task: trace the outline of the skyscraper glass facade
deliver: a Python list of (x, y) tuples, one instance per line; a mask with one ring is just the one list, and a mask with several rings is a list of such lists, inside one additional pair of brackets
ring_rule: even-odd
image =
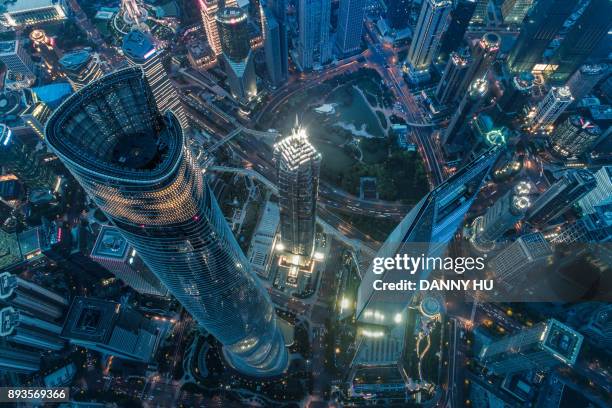
[(295, 128), (292, 134), (275, 145), (275, 156), (279, 189), (280, 219), (281, 240), (287, 252), (308, 258), (312, 255), (314, 248), (314, 243), (316, 212), (316, 202), (318, 190), (321, 156), (308, 140), (305, 130), (300, 128)]
[(140, 68), (129, 68), (115, 72), (85, 87), (61, 105), (48, 122), (46, 131), (48, 143), (80, 183), (94, 202), (98, 205), (154, 273), (201, 326), (216, 337), (224, 346), (225, 351), (233, 366), (247, 374), (256, 376), (277, 375), (287, 366), (287, 356), (282, 335), (276, 325), (274, 309), (266, 293), (257, 280), (225, 221), (216, 201), (204, 178), (202, 170), (186, 147), (183, 132), (176, 117), (170, 112), (163, 116), (158, 111), (150, 88)]

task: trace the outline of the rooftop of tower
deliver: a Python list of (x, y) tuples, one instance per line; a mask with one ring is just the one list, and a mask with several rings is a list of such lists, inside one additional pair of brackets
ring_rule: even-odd
[(225, 7), (218, 12), (216, 16), (217, 20), (223, 23), (228, 24), (236, 24), (247, 19), (247, 15), (241, 8), (237, 7)]
[(583, 336), (579, 333), (569, 327), (554, 319), (549, 319), (546, 323), (546, 328), (542, 335), (541, 339), (543, 346), (555, 355), (559, 359), (567, 364), (572, 364), (575, 362), (583, 341)]
[(148, 35), (138, 30), (132, 30), (124, 37), (122, 47), (123, 52), (131, 59), (137, 62), (142, 62), (154, 54), (156, 49), (152, 38)]
[(48, 143), (59, 155), (80, 166), (109, 177), (141, 181), (162, 176), (177, 163), (182, 151), (183, 135), (176, 118), (171, 113), (163, 117), (156, 108), (152, 93), (140, 68), (132, 67), (115, 72), (93, 82), (66, 100), (54, 113), (48, 121), (46, 129)]
[(297, 125), (292, 130), (292, 134), (274, 145), (274, 150), (278, 153), (289, 170), (295, 170), (301, 165), (309, 161), (314, 160), (319, 161), (321, 156), (310, 142), (305, 129)]
[(592, 135), (598, 135), (602, 133), (601, 128), (596, 124), (590, 121), (584, 117), (580, 115), (572, 115), (569, 119), (570, 122), (574, 127), (579, 128), (588, 133)]

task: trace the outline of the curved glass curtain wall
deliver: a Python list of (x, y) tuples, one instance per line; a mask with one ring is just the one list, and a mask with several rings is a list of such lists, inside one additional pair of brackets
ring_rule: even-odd
[(233, 365), (244, 373), (256, 376), (278, 375), (286, 368), (288, 359), (283, 337), (277, 327), (274, 309), (267, 294), (256, 278), (225, 220), (199, 166), (184, 145), (184, 136), (177, 119), (171, 112), (162, 117), (157, 109), (150, 89), (140, 68), (134, 67), (115, 72), (85, 87), (62, 104), (49, 120), (46, 131), (48, 143), (81, 184), (91, 198), (113, 222), (150, 268), (200, 325), (216, 337), (222, 344)]

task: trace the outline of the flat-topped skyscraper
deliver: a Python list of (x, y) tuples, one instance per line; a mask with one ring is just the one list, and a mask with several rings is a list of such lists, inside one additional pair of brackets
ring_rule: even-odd
[(291, 135), (278, 142), (274, 148), (274, 156), (276, 164), (279, 193), (280, 217), (280, 229), (281, 241), (285, 251), (307, 261), (313, 254), (314, 244), (316, 213), (316, 204), (318, 191), (321, 156), (309, 141), (305, 129), (301, 128), (296, 124)]
[(481, 362), (492, 372), (498, 375), (530, 370), (546, 370), (561, 364), (572, 365), (576, 362), (584, 337), (578, 332), (554, 319), (549, 320), (538, 324), (533, 327), (505, 337), (483, 348), (480, 355)]
[(106, 215), (159, 279), (202, 327), (212, 334), (223, 344), (225, 353), (232, 365), (242, 372), (255, 376), (270, 376), (282, 373), (287, 365), (287, 353), (282, 335), (276, 324), (275, 313), (271, 301), (254, 274), (227, 224), (198, 164), (186, 145), (185, 136), (176, 116), (171, 111), (162, 116), (156, 106), (152, 92), (140, 69), (135, 67), (117, 71), (83, 88), (63, 103), (50, 118), (46, 128), (47, 142), (79, 182), (93, 201)]
[(149, 269), (139, 257), (136, 250), (132, 248), (116, 228), (111, 226), (103, 226), (100, 231), (90, 255), (92, 259), (110, 271), (113, 275), (138, 292), (144, 294), (159, 296), (166, 296), (168, 291), (159, 280)]
[(77, 91), (92, 81), (100, 78), (103, 74), (100, 65), (99, 57), (87, 49), (81, 49), (67, 53), (58, 61), (66, 74), (73, 90)]

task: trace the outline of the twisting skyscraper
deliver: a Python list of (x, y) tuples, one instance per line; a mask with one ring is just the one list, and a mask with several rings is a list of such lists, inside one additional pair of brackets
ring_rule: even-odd
[(171, 111), (162, 116), (156, 107), (152, 92), (140, 68), (134, 67), (117, 71), (85, 87), (65, 101), (54, 113), (46, 126), (47, 142), (83, 187), (93, 201), (98, 205), (154, 273), (201, 326), (215, 336), (224, 346), (224, 350), (232, 365), (246, 374), (258, 376), (281, 374), (287, 364), (287, 356), (282, 335), (276, 325), (274, 309), (266, 293), (257, 280), (225, 221), (217, 202), (207, 184), (202, 171), (185, 145), (185, 137), (175, 115)]
[(305, 130), (296, 125), (292, 134), (275, 145), (274, 154), (276, 163), (279, 192), (281, 241), (286, 252), (308, 260), (313, 255), (316, 215), (316, 204), (319, 180), (319, 172), (321, 157), (309, 141)]

